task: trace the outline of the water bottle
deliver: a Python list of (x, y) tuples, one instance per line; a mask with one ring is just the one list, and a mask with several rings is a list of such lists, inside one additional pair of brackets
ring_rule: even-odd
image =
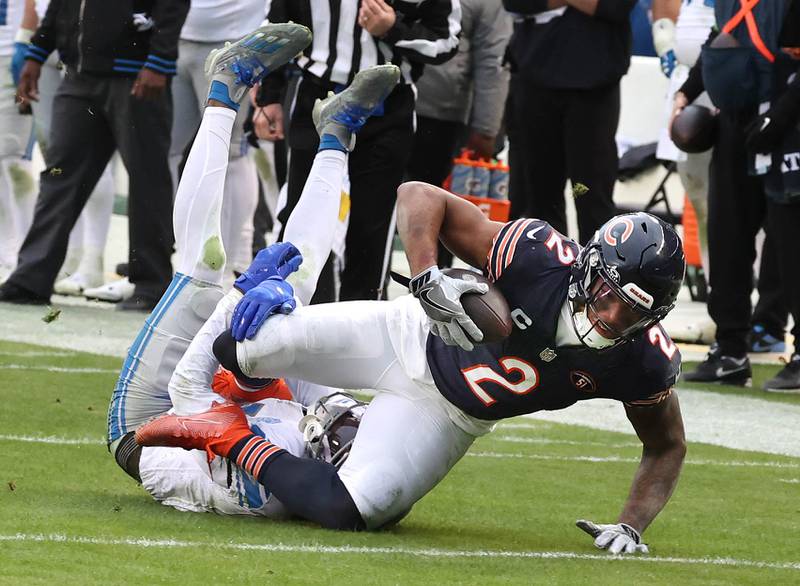
[(473, 163), (465, 158), (457, 158), (454, 162), (451, 178), (450, 192), (461, 195), (469, 195), (473, 179)]
[(491, 178), (490, 164), (488, 163), (477, 161), (473, 163), (473, 174), (470, 192), (469, 193), (475, 197), (486, 198), (488, 197)]
[(508, 199), (509, 171), (508, 166), (500, 163), (491, 170), (491, 177), (488, 197), (492, 199), (504, 200)]

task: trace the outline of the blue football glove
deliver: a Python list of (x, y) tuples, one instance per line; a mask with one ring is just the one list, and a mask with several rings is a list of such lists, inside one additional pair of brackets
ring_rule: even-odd
[(290, 314), (296, 307), (293, 289), (290, 285), (278, 276), (274, 276), (267, 279), (248, 291), (235, 307), (231, 322), (231, 334), (236, 341), (240, 342), (254, 337), (265, 320), (274, 313)]
[(659, 57), (662, 71), (667, 78), (670, 78), (675, 68), (677, 63), (676, 58), (674, 51), (671, 49)]
[(15, 86), (18, 85), (22, 69), (25, 63), (25, 55), (29, 46), (27, 43), (19, 42), (14, 42), (14, 53), (12, 57), (10, 69)]
[(302, 262), (302, 257), (298, 249), (289, 242), (278, 242), (260, 250), (246, 271), (236, 279), (235, 286), (241, 293), (246, 293), (264, 281), (272, 277), (286, 278), (298, 269)]

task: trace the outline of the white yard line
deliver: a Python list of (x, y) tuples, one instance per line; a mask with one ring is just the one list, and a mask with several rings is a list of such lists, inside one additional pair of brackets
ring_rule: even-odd
[[(679, 388), (678, 393), (683, 415), (687, 439), (691, 442), (699, 442), (736, 449), (800, 457), (800, 405), (774, 402), (758, 398)], [(539, 412), (525, 416), (535, 420), (578, 425), (603, 430), (634, 434), (632, 427), (628, 421), (621, 403), (605, 399), (595, 399), (579, 402), (565, 410)], [(754, 389), (753, 395), (761, 393)]]
[(646, 556), (613, 556), (606, 554), (581, 554), (572, 552), (542, 551), (478, 550), (455, 550), (390, 547), (374, 547), (307, 545), (296, 545), (280, 543), (241, 543), (139, 538), (134, 537), (117, 539), (53, 534), (32, 534), (18, 533), (11, 535), (0, 535), (0, 542), (55, 543), (91, 545), (126, 546), (144, 548), (199, 548), (211, 551), (222, 549), (238, 551), (251, 551), (281, 553), (342, 554), (385, 556), (389, 555), (434, 558), (486, 558), (564, 560), (581, 560), (657, 564), (680, 564), (787, 570), (800, 571), (800, 562), (772, 562), (735, 558), (711, 558), (707, 557), (693, 558)]
[[(481, 451), (467, 452), (467, 456), (484, 458), (501, 459), (523, 459), (549, 461), (559, 461), (605, 463), (638, 463), (640, 458), (609, 456), (602, 457), (590, 456), (551, 456), (547, 455)], [(700, 459), (686, 458), (684, 465), (692, 465), (705, 466), (714, 465), (726, 467), (758, 467), (784, 469), (800, 469), (800, 463), (769, 461), (747, 461)]]
[[(530, 454), (507, 452), (473, 451), (467, 453), (467, 456), (474, 457), (498, 459), (524, 459), (550, 461), (603, 463), (639, 463), (639, 457), (598, 456), (556, 456), (537, 454)], [(0, 434), (0, 441), (50, 444), (51, 445), (105, 445), (105, 440), (98, 438), (68, 438), (53, 436), (30, 436), (7, 434)], [(688, 458), (683, 464), (705, 466), (713, 465), (727, 467), (757, 467), (787, 469), (800, 469), (800, 463), (771, 461), (747, 461), (700, 459)]]
[(106, 374), (118, 374), (120, 369), (108, 369), (85, 367), (63, 367), (39, 365), (7, 364), (1, 364), (0, 370), (4, 369), (17, 370), (42, 371), (66, 374), (95, 374), (99, 373)]
[(78, 353), (74, 352), (44, 351), (20, 351), (16, 352), (12, 351), (0, 351), (0, 356), (25, 357), (63, 357), (74, 356)]

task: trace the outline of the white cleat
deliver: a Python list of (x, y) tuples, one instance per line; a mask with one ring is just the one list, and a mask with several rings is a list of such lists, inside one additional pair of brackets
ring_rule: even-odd
[(88, 299), (116, 303), (123, 301), (133, 296), (135, 286), (126, 277), (100, 286), (95, 288), (88, 288), (83, 291), (83, 295)]
[(235, 42), (214, 50), (210, 53), (205, 63), (205, 72), (210, 81), (209, 99), (217, 100), (234, 109), (238, 109), (238, 105), (249, 89), (271, 72), (289, 62), (309, 45), (312, 39), (311, 31), (307, 27), (293, 23), (271, 23), (258, 28)]

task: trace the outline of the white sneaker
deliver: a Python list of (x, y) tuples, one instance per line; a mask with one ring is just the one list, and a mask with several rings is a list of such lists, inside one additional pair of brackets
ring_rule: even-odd
[(83, 295), (88, 299), (117, 303), (132, 297), (135, 287), (126, 277), (94, 288), (88, 288), (83, 291)]
[(54, 293), (62, 295), (77, 296), (83, 295), (85, 290), (100, 287), (103, 283), (103, 275), (100, 273), (95, 273), (85, 274), (78, 272), (56, 282), (54, 286)]

